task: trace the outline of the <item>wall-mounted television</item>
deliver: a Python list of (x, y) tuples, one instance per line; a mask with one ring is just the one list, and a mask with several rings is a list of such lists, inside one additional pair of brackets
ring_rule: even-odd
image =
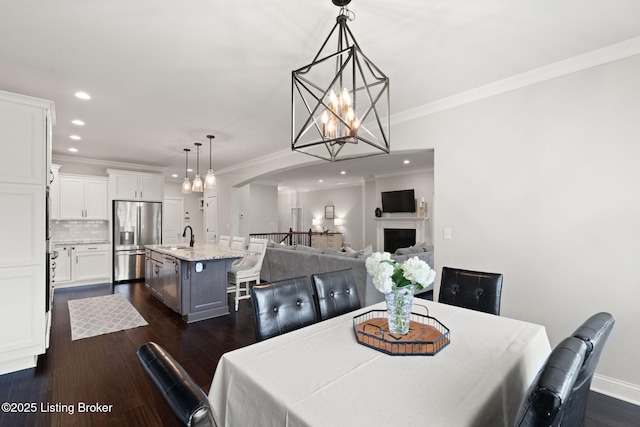
[(411, 190), (405, 190), (381, 192), (382, 206), (382, 211), (386, 213), (409, 212), (416, 212), (416, 206), (414, 190), (410, 189)]

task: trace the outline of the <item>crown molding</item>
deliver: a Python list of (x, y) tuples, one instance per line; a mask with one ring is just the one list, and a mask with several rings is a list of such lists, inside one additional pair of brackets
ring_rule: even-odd
[(274, 162), (281, 162), (283, 157), (288, 155), (293, 152), (289, 149), (284, 149), (256, 158), (252, 159), (239, 163), (233, 165), (222, 169), (216, 170), (216, 173), (225, 174), (247, 169), (251, 169), (255, 167), (264, 165), (265, 163)]
[(364, 180), (360, 179), (359, 181), (354, 181), (342, 183), (328, 184), (314, 186), (296, 187), (278, 186), (278, 192), (293, 192), (302, 193), (316, 191), (334, 190), (342, 188), (357, 187), (362, 187), (364, 184)]
[(414, 167), (412, 168), (405, 168), (385, 173), (377, 174), (373, 175), (374, 179), (377, 179), (397, 176), (408, 175), (420, 173), (426, 173), (435, 171), (433, 167)]
[(102, 167), (106, 169), (116, 169), (143, 172), (160, 173), (165, 174), (168, 168), (162, 167), (138, 164), (95, 159), (53, 154), (52, 160), (57, 163), (62, 163), (87, 164)]
[(391, 124), (398, 124), (454, 108), (510, 91), (539, 83), (545, 81), (625, 58), (640, 54), (640, 36), (631, 39), (579, 55), (489, 84), (421, 106), (392, 115)]

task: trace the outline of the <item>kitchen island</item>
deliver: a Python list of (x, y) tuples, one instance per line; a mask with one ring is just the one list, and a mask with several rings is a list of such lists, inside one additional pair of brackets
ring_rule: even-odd
[(151, 294), (180, 315), (188, 323), (198, 321), (229, 314), (227, 299), (227, 274), (233, 262), (238, 259), (250, 254), (250, 252), (211, 244), (197, 244), (192, 247), (185, 245), (145, 245), (145, 283)]

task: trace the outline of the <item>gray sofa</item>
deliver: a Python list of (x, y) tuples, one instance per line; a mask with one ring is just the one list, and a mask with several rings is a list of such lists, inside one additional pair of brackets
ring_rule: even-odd
[[(305, 246), (290, 246), (274, 245), (267, 248), (261, 271), (260, 278), (262, 282), (270, 282), (315, 274), (352, 268), (356, 281), (359, 295), (362, 306), (370, 305), (384, 300), (384, 295), (375, 288), (371, 278), (367, 273), (365, 263), (367, 255), (360, 253), (347, 253), (328, 250), (323, 251)], [(399, 263), (411, 257), (416, 256), (426, 262), (433, 268), (433, 247), (428, 247), (398, 249), (392, 258)]]

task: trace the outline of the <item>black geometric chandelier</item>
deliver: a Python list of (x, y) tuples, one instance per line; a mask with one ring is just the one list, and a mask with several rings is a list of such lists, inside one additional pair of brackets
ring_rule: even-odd
[(335, 25), (311, 63), (292, 72), (292, 150), (302, 152), (325, 160), (334, 161), (384, 154), (390, 152), (390, 115), (389, 78), (363, 54), (347, 24), (348, 20), (354, 20), (354, 14), (346, 8), (351, 0), (331, 0), (340, 10)]

